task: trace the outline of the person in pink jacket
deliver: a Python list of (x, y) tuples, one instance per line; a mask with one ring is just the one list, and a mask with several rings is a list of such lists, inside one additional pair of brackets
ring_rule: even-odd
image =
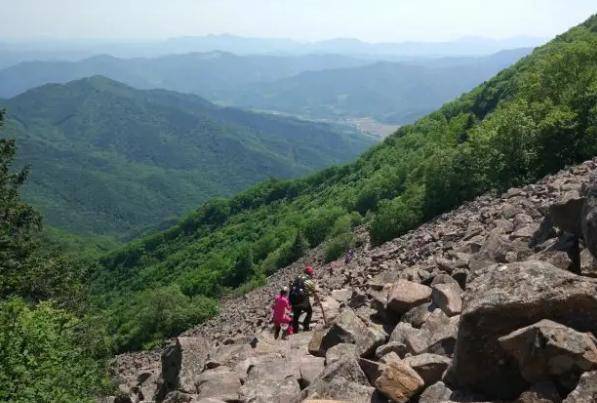
[(287, 314), (290, 310), (290, 304), (288, 298), (288, 287), (284, 287), (276, 297), (274, 303), (272, 312), (274, 325), (274, 338), (277, 339), (283, 324), (287, 324), (287, 329), (283, 337), (292, 334), (292, 326), (289, 326), (293, 319)]

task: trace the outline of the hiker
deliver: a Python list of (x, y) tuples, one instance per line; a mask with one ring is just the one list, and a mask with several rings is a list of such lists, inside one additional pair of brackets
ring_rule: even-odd
[(345, 264), (347, 265), (352, 261), (355, 252), (353, 248), (350, 248), (346, 254), (345, 257)]
[(325, 315), (313, 280), (314, 272), (313, 268), (311, 266), (307, 266), (304, 275), (299, 275), (292, 284), (289, 295), (290, 303), (292, 304), (293, 320), (292, 325), (294, 334), (299, 332), (299, 319), (302, 313), (307, 313), (302, 323), (305, 331), (309, 331), (312, 313), (312, 308), (310, 300), (310, 296), (313, 295), (317, 303), (322, 309), (323, 318), (325, 323)]
[(290, 304), (287, 296), (288, 294), (288, 287), (283, 287), (280, 292), (276, 297), (274, 303), (272, 313), (274, 325), (274, 338), (278, 339), (282, 325), (286, 323), (287, 328), (282, 337), (283, 338), (293, 333), (293, 330), (291, 325), (292, 319), (288, 314), (290, 310)]

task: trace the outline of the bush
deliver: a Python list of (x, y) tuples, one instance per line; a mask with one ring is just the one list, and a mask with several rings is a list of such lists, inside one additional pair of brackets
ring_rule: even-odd
[(124, 308), (116, 317), (120, 320), (115, 329), (116, 335), (116, 347), (118, 351), (124, 351), (154, 348), (166, 338), (171, 337), (185, 330), (202, 322), (217, 313), (217, 304), (214, 300), (201, 296), (190, 298), (183, 294), (177, 286), (169, 286), (145, 291), (136, 295), (134, 301), (122, 301)]
[(370, 226), (370, 234), (372, 243), (377, 245), (395, 238), (403, 234), (417, 226), (421, 220), (421, 210), (413, 207), (411, 202), (405, 201), (400, 197), (390, 201), (385, 201), (380, 204), (379, 210), (375, 216)]
[(85, 350), (86, 343), (82, 343), (77, 329), (81, 325), (80, 321), (66, 311), (57, 309), (50, 302), (43, 302), (30, 308), (22, 299), (11, 299), (0, 303), (0, 401), (25, 402), (92, 402), (94, 397), (107, 384), (101, 375), (103, 366)]

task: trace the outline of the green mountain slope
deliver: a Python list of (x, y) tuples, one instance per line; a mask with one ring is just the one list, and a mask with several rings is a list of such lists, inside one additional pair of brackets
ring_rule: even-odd
[(217, 99), (224, 94), (237, 91), (239, 86), (257, 82), (265, 82), (291, 76), (306, 71), (359, 66), (370, 62), (346, 56), (331, 55), (279, 56), (255, 55), (238, 56), (230, 53), (214, 51), (203, 53), (177, 54), (153, 58), (138, 58), (126, 59), (103, 55), (89, 58), (79, 61), (35, 61), (25, 62), (0, 70), (0, 97), (11, 97), (33, 88), (49, 83), (63, 83), (95, 75), (102, 75), (141, 89), (161, 88), (188, 93), (194, 93), (210, 99)]
[(235, 105), (290, 113), (313, 118), (336, 118), (369, 116), (383, 122), (400, 124), (411, 123), (418, 118), (438, 108), (445, 102), (469, 90), (529, 53), (531, 49), (526, 48), (504, 51), (487, 57), (455, 59), (445, 59), (399, 63), (381, 62), (365, 66), (304, 72), (295, 76), (281, 79), (271, 82), (253, 84), (233, 95), (228, 102)]
[(300, 180), (263, 183), (230, 199), (211, 201), (169, 230), (134, 242), (103, 259), (93, 282), (95, 295), (112, 318), (111, 326), (120, 349), (144, 347), (168, 333), (168, 329), (154, 330), (135, 314), (148, 303), (147, 289), (179, 289), (188, 296), (218, 297), (226, 288), (257, 284), (268, 274), (299, 257), (307, 246), (327, 242), (330, 257), (350, 245), (350, 227), (364, 219), (368, 225), (373, 241), (378, 243), (399, 235), (428, 219), (486, 191), (527, 183), (564, 166), (594, 156), (597, 152), (597, 15), (562, 35), (482, 85), (415, 123), (404, 127), (352, 164), (331, 168)]
[(342, 132), (326, 125), (217, 107), (198, 97), (159, 90), (141, 91), (102, 77), (98, 76), (61, 85), (48, 85), (34, 89), (3, 103), (9, 114), (4, 136), (17, 138), (19, 160), (31, 165), (32, 173), (23, 196), (43, 213), (48, 223), (62, 229), (81, 234), (124, 235), (175, 217), (213, 196), (231, 195), (267, 177), (288, 178), (330, 165), (350, 160), (372, 144), (372, 140), (351, 132)]

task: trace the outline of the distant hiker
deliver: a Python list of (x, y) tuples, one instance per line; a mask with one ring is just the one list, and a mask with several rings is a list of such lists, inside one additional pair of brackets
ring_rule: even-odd
[(350, 263), (352, 261), (355, 252), (353, 248), (350, 248), (346, 254), (345, 257), (345, 263), (346, 265)]
[(292, 319), (288, 314), (290, 310), (290, 304), (287, 296), (288, 292), (288, 287), (283, 287), (279, 294), (276, 297), (274, 302), (272, 314), (273, 314), (274, 330), (274, 338), (277, 339), (278, 338), (283, 324), (287, 324), (287, 329), (283, 335), (283, 339), (287, 335), (293, 334), (293, 330), (291, 325)]
[(305, 331), (309, 331), (312, 313), (312, 308), (310, 300), (311, 294), (316, 299), (317, 304), (321, 306), (324, 322), (326, 321), (321, 302), (317, 293), (316, 286), (312, 278), (314, 274), (314, 270), (311, 266), (307, 266), (305, 270), (305, 274), (297, 276), (292, 284), (289, 295), (290, 303), (292, 304), (293, 320), (292, 325), (294, 333), (299, 332), (299, 319), (302, 313), (307, 313), (302, 323)]

